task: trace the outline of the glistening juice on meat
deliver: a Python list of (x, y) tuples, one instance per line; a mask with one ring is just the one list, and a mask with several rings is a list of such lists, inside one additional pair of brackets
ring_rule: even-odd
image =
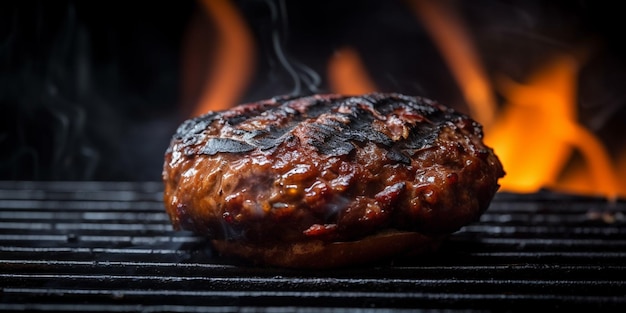
[(432, 100), (405, 95), (375, 93), (351, 97), (331, 94), (300, 97), (282, 97), (241, 105), (226, 111), (212, 112), (184, 122), (176, 132), (166, 153), (163, 173), (165, 206), (175, 229), (185, 229), (209, 236), (217, 250), (225, 254), (240, 256), (254, 263), (293, 267), (332, 267), (367, 262), (406, 253), (432, 250), (445, 236), (474, 221), (485, 211), (498, 188), (498, 179), (505, 175), (502, 166), (492, 149), (483, 144), (481, 126), (470, 118)]

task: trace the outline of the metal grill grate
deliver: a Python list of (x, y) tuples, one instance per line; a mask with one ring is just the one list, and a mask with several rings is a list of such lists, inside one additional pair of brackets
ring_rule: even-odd
[(378, 312), (423, 309), (474, 311), (517, 311), (532, 307), (544, 309), (617, 309), (626, 307), (626, 202), (609, 203), (600, 199), (544, 193), (529, 195), (498, 194), (491, 207), (479, 222), (468, 226), (452, 236), (438, 253), (415, 260), (403, 260), (388, 264), (327, 271), (305, 271), (247, 267), (230, 260), (215, 258), (204, 239), (187, 232), (173, 232), (162, 205), (161, 183), (65, 182), (0, 182), (0, 263), (1, 311), (124, 312), (220, 312), (243, 311), (292, 312)]

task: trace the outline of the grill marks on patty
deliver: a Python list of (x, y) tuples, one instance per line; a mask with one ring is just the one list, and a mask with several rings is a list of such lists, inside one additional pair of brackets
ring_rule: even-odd
[[(371, 94), (361, 97), (317, 96), (302, 98), (278, 98), (240, 106), (229, 111), (213, 112), (184, 122), (177, 131), (173, 138), (182, 142), (185, 155), (191, 156), (199, 154), (214, 155), (218, 153), (245, 153), (257, 149), (270, 152), (286, 141), (291, 140), (296, 132), (321, 154), (331, 157), (350, 154), (357, 145), (362, 145), (367, 142), (373, 142), (388, 149), (388, 157), (392, 160), (408, 164), (414, 151), (432, 145), (444, 125), (451, 126), (465, 117), (446, 107), (437, 104), (428, 99), (398, 95)], [(482, 137), (480, 126), (474, 123), (473, 126), (477, 136)]]

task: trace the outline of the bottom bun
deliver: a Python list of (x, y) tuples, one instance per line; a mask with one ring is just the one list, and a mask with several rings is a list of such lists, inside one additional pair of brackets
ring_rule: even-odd
[(259, 265), (266, 265), (293, 268), (334, 268), (369, 263), (398, 256), (422, 254), (435, 251), (446, 236), (433, 237), (414, 232), (386, 231), (356, 241), (327, 243), (322, 241), (313, 241), (289, 244), (257, 245), (235, 241), (221, 240), (211, 240), (215, 248), (223, 256), (235, 256)]

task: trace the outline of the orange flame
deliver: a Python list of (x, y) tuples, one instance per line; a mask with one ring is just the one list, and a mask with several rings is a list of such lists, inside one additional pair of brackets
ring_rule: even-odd
[(334, 53), (329, 62), (328, 67), (328, 78), (331, 90), (336, 93), (348, 95), (353, 95), (364, 94), (377, 91), (377, 89), (374, 83), (369, 77), (367, 71), (363, 65), (359, 55), (353, 48), (345, 47)]
[(211, 64), (209, 76), (206, 80), (199, 101), (193, 108), (192, 116), (197, 116), (212, 110), (223, 110), (235, 105), (246, 87), (253, 71), (254, 64), (253, 55), (254, 47), (252, 37), (244, 21), (229, 0), (202, 0), (201, 4), (213, 22), (218, 34), (218, 41), (215, 47), (215, 55)]
[(496, 150), (507, 171), (507, 175), (501, 182), (503, 190), (519, 192), (533, 192), (543, 187), (562, 189), (559, 180), (560, 173), (571, 156), (574, 148), (579, 150), (587, 162), (589, 169), (587, 176), (593, 179), (597, 190), (593, 193), (601, 193), (611, 198), (617, 195), (617, 180), (613, 173), (610, 157), (599, 140), (577, 122), (576, 99), (578, 63), (574, 58), (563, 55), (536, 72), (524, 86), (505, 79), (500, 80), (503, 93), (509, 102), (496, 122), (486, 135), (485, 141)]
[(494, 118), (496, 108), (496, 104), (489, 81), (484, 71), (479, 58), (476, 54), (469, 34), (465, 32), (465, 27), (456, 13), (447, 1), (431, 0), (414, 0), (409, 2), (443, 55), (457, 82), (465, 82), (460, 86), (466, 102), (469, 106), (471, 116), (486, 127), (490, 125)]
[[(519, 192), (535, 192), (544, 187), (563, 191), (603, 195), (613, 200), (618, 194), (626, 195), (626, 183), (619, 182), (609, 155), (600, 141), (590, 132), (578, 123), (576, 106), (577, 76), (580, 65), (575, 58), (565, 55), (557, 57), (530, 77), (524, 85), (503, 78), (498, 81), (500, 90), (507, 101), (503, 110), (496, 116), (496, 107), (492, 88), (482, 69), (479, 60), (459, 18), (451, 6), (446, 2), (426, 0), (414, 0), (410, 3), (446, 59), (470, 106), (471, 115), (485, 126), (485, 142), (493, 147), (503, 164), (507, 174), (500, 182), (502, 191)], [(578, 176), (564, 180), (562, 171), (576, 150), (580, 152), (587, 165), (577, 169)]]

